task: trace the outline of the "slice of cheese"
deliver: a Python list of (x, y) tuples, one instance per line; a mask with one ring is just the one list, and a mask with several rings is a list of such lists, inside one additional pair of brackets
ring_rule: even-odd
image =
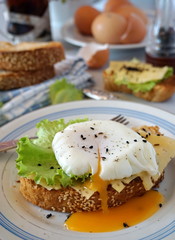
[(156, 81), (163, 80), (165, 75), (169, 69), (170, 68), (166, 66), (164, 67), (154, 67), (150, 64), (134, 61), (111, 61), (109, 66), (110, 67), (105, 70), (109, 75), (112, 74), (113, 78), (116, 82), (120, 82), (137, 83), (145, 83), (151, 81)]

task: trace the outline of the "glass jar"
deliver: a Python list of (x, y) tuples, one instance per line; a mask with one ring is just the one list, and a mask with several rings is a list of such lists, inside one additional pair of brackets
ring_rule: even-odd
[(153, 64), (153, 65), (160, 66), (171, 66), (175, 69), (175, 1), (173, 0), (156, 0), (156, 7), (155, 18), (150, 35), (149, 43), (147, 47), (146, 48), (146, 61)]
[(50, 40), (50, 24), (48, 6), (48, 0), (7, 0), (5, 1), (6, 5), (6, 9), (7, 9), (4, 15), (7, 25), (7, 34), (10, 40), (11, 40), (15, 43), (17, 43), (23, 41), (45, 41)]

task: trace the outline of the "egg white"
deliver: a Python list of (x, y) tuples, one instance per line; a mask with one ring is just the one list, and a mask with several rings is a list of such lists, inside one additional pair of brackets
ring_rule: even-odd
[(57, 133), (54, 138), (52, 143), (52, 147), (58, 162), (67, 175), (75, 175), (80, 176), (87, 173), (92, 173), (93, 176), (98, 170), (98, 162), (100, 156), (100, 163), (101, 167), (100, 176), (103, 180), (110, 180), (121, 179), (145, 171), (149, 173), (152, 176), (158, 174), (158, 166), (156, 160), (156, 153), (152, 144), (147, 141), (131, 129), (119, 123), (107, 120), (92, 120), (94, 121), (89, 121), (70, 125), (62, 131)]

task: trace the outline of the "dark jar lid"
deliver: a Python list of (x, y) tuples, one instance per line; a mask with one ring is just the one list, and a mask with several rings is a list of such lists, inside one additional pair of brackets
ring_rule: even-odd
[(165, 57), (165, 56), (163, 57), (159, 56), (159, 55), (147, 52), (145, 54), (145, 58), (146, 62), (151, 64), (155, 66), (163, 67), (164, 66), (169, 66), (174, 68), (174, 73), (175, 71), (175, 55)]

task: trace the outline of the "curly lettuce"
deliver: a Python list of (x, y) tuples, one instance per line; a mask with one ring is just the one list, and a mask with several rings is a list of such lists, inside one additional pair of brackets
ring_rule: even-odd
[(66, 123), (63, 119), (56, 120), (52, 121), (45, 119), (38, 123), (36, 126), (38, 128), (37, 135), (38, 139), (30, 139), (26, 137), (21, 138), (18, 142), (16, 150), (18, 154), (18, 158), (16, 160), (16, 166), (18, 170), (18, 175), (24, 177), (34, 180), (38, 184), (44, 185), (43, 183), (47, 186), (54, 186), (58, 187), (61, 186), (65, 187), (75, 185), (80, 182), (84, 182), (90, 175), (90, 173), (85, 174), (80, 176), (73, 175), (69, 176), (62, 170), (55, 157), (54, 153), (52, 149), (52, 141), (54, 137), (57, 132), (61, 131), (69, 125), (75, 123), (87, 121), (89, 119), (80, 119), (72, 120)]

